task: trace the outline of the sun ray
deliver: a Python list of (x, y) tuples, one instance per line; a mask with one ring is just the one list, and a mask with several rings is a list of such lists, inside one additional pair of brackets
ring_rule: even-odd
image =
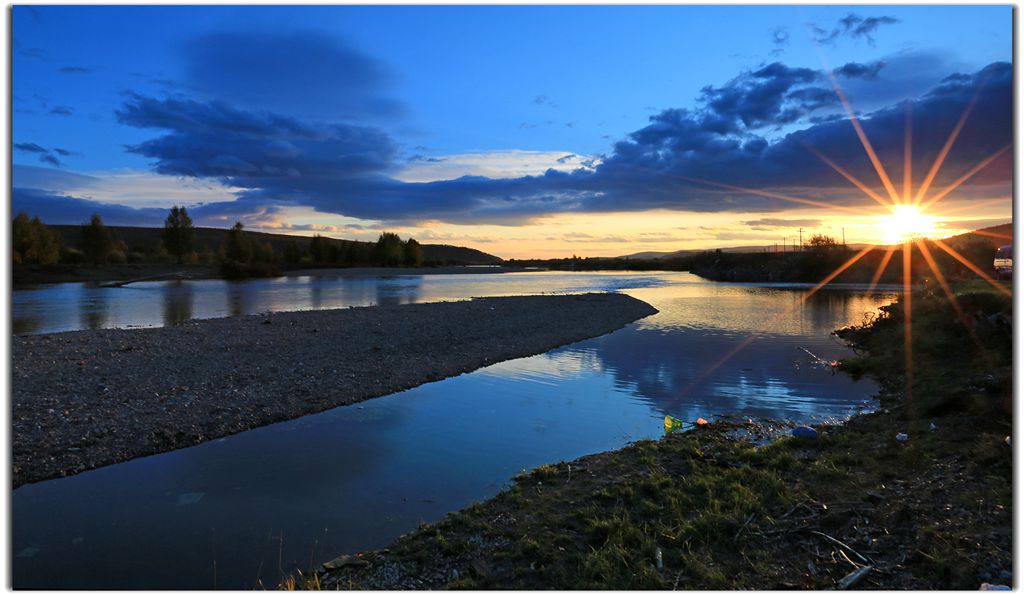
[(926, 210), (932, 205), (936, 203), (955, 190), (968, 180), (993, 162), (1005, 152), (1010, 149), (1013, 145), (1006, 145), (993, 154), (986, 158), (948, 186), (940, 193), (932, 197), (919, 208)]
[(978, 98), (984, 85), (978, 87), (978, 89), (968, 104), (960, 118), (940, 151), (928, 173), (920, 186), (914, 198), (914, 204), (919, 205), (938, 172), (941, 168), (951, 149), (956, 139), (960, 133)]
[(896, 247), (895, 245), (890, 245), (886, 250), (886, 252), (882, 259), (871, 280), (867, 293), (873, 292), (877, 286), (892, 257), (894, 254)]
[(904, 134), (904, 151), (903, 174), (903, 193), (902, 202), (905, 203), (909, 202), (912, 191), (912, 102), (908, 101), (906, 105), (905, 127)]
[(906, 397), (908, 401), (912, 399), (913, 386), (912, 327), (912, 296), (911, 265), (912, 258), (910, 242), (904, 242), (903, 247), (903, 281), (904, 303), (904, 351), (906, 383)]
[[(861, 126), (851, 105), (841, 87), (836, 76), (826, 61), (826, 71), (834, 89), (849, 118), (852, 125), (875, 170), (894, 204), (899, 204), (898, 194), (888, 175)], [(825, 63), (824, 57), (819, 48), (819, 54)]]
[(697, 178), (685, 176), (668, 174), (663, 174), (681, 179), (740, 192), (749, 193), (766, 197), (802, 204), (853, 213), (862, 214), (863, 210), (818, 201), (785, 195), (777, 193), (738, 186)]
[(937, 263), (934, 259), (924, 240), (916, 240), (916, 244), (926, 263), (932, 271), (935, 276), (936, 280), (940, 285), (957, 314), (966, 325), (966, 319), (965, 314), (949, 284), (940, 270)]
[(862, 182), (836, 163), (821, 153), (811, 146), (805, 144), (806, 148), (824, 162), (856, 186), (866, 194), (880, 204), (889, 207), (892, 203), (887, 201)]
[(961, 255), (954, 249), (948, 246), (940, 240), (934, 238), (933, 242), (940, 248), (949, 254), (965, 266), (989, 283), (995, 288), (1008, 296), (1012, 296), (1012, 291), (1007, 288)]
[(1012, 240), (1013, 236), (1011, 235), (985, 231), (983, 230), (975, 230), (969, 233), (1000, 239)]
[(981, 207), (999, 203), (1000, 204), (1006, 204), (1012, 200), (1009, 196), (991, 199), (979, 200), (957, 207), (947, 207), (943, 206), (941, 211), (933, 209), (928, 209), (929, 212), (938, 217), (943, 217), (967, 211), (976, 211)]
[(945, 277), (931, 253), (925, 240), (917, 240), (918, 248), (927, 264), (934, 274), (936, 279), (964, 327), (983, 355), (987, 356), (988, 352), (972, 326), (970, 324), (967, 315)]

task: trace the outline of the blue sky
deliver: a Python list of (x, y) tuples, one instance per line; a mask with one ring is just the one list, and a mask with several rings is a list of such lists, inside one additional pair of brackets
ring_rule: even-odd
[[(736, 215), (772, 213), (807, 219), (796, 204), (766, 204), (764, 197), (708, 195), (708, 189), (679, 186), (696, 171), (714, 173), (719, 184), (779, 188), (814, 187), (817, 199), (844, 204), (855, 201), (848, 189), (815, 173), (779, 172), (758, 144), (781, 152), (793, 134), (837, 144), (852, 129), (825, 73), (827, 63), (869, 129), (874, 115), (882, 137), (900, 101), (922, 102), (914, 154), (933, 156), (943, 139), (925, 133), (932, 123), (945, 136), (957, 120), (936, 93), (951, 74), (965, 74), (958, 97), (973, 97), (976, 85), (993, 94), (989, 65), (1012, 60), (1010, 6), (718, 6), (254, 7), (220, 6), (95, 7), (19, 6), (13, 8), (13, 178), (16, 206), (35, 210), (47, 221), (62, 222), (111, 204), (110, 216), (145, 225), (160, 224), (156, 208), (188, 203), (203, 224), (228, 226), (238, 218), (254, 228), (367, 239), (387, 228), (430, 240), (513, 247), (529, 239), (538, 252), (615, 253), (637, 246), (673, 249), (780, 235), (738, 224)], [(996, 147), (969, 135), (987, 124), (971, 120), (949, 161), (950, 180)], [(698, 217), (718, 234), (664, 227), (664, 211), (681, 220)], [(722, 143), (733, 143), (758, 159), (738, 178), (725, 166), (739, 163)], [(969, 197), (987, 199), (1006, 194), (1006, 180), (987, 179)], [(838, 147), (830, 154), (852, 171), (863, 169), (863, 158)], [(979, 208), (977, 217), (1006, 218), (1010, 203)], [(618, 213), (636, 226), (611, 232), (607, 219)], [(674, 131), (670, 144), (653, 132), (668, 127)], [(623, 190), (627, 163), (631, 192)]]

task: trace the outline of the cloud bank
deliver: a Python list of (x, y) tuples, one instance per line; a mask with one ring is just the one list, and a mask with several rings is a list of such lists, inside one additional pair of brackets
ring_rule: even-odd
[[(315, 35), (275, 34), (256, 36), (221, 32), (194, 40), (185, 46), (188, 95), (157, 97), (129, 93), (115, 114), (121, 124), (153, 132), (153, 137), (125, 149), (150, 159), (155, 173), (210, 181), (239, 190), (235, 201), (220, 201), (194, 206), (195, 214), (210, 221), (274, 218), (286, 207), (310, 207), (321, 212), (378, 221), (406, 223), (433, 221), (519, 225), (552, 213), (649, 210), (777, 212), (792, 206), (779, 200), (714, 184), (785, 192), (823, 202), (864, 204), (868, 200), (811, 151), (818, 151), (879, 191), (881, 184), (835, 94), (826, 72), (776, 62), (742, 73), (721, 85), (704, 87), (693, 109), (667, 109), (649, 117), (649, 123), (614, 144), (609, 152), (575, 169), (558, 166), (535, 175), (495, 178), (472, 174), (449, 180), (403, 181), (398, 176), (410, 166), (397, 143), (378, 126), (365, 124), (380, 116), (399, 113), (403, 108), (386, 97), (392, 75), (374, 60), (332, 39)], [(861, 125), (893, 177), (899, 180), (908, 112), (913, 131), (914, 169), (919, 181), (968, 105), (973, 109), (934, 185), (941, 188), (1012, 140), (1012, 69), (1009, 63), (994, 63), (975, 73), (950, 75), (918, 98), (858, 115)], [(46, 220), (66, 219), (80, 207), (127, 218), (133, 211), (60, 194), (60, 189), (32, 188), (16, 179), (15, 206), (29, 204)], [(869, 90), (889, 65), (880, 62), (845, 64), (835, 71), (837, 79)], [(836, 26), (837, 35), (868, 39), (888, 18), (850, 15)], [(970, 181), (975, 186), (1010, 183), (1012, 158), (1009, 152)], [(14, 147), (57, 162), (53, 154), (40, 146), (21, 142)], [(306, 100), (321, 107), (319, 119), (304, 117)], [(245, 62), (262, 64), (259, 70), (241, 67)], [(280, 92), (299, 88), (313, 90), (302, 94)], [(149, 214), (137, 209), (138, 224)]]

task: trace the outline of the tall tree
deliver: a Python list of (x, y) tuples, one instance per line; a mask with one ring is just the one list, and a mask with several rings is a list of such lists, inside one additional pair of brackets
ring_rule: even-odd
[(389, 232), (383, 232), (380, 236), (374, 248), (374, 256), (377, 264), (385, 266), (398, 266), (404, 261), (404, 250), (403, 243), (397, 234)]
[(166, 220), (162, 238), (164, 246), (168, 253), (176, 257), (177, 264), (182, 264), (184, 257), (193, 251), (195, 232), (192, 222), (184, 206), (173, 206)]
[(12, 227), (12, 247), (14, 264), (53, 264), (59, 261), (61, 244), (60, 236), (42, 223), (38, 217), (30, 219), (26, 213), (22, 212), (14, 219)]
[(404, 258), (406, 266), (417, 267), (421, 266), (423, 262), (423, 251), (421, 246), (414, 238), (409, 238), (405, 244), (404, 249)]
[(88, 262), (96, 265), (105, 263), (114, 246), (113, 238), (98, 214), (94, 213), (91, 218), (89, 224), (82, 227), (81, 234), (81, 248)]
[(241, 263), (246, 263), (250, 262), (252, 255), (252, 248), (251, 243), (247, 235), (244, 231), (244, 225), (240, 222), (236, 222), (229, 232), (224, 248), (224, 254), (227, 259)]

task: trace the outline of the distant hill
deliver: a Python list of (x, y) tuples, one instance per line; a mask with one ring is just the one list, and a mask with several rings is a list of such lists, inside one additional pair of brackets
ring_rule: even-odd
[[(986, 243), (992, 246), (993, 251), (1001, 246), (1012, 243), (1013, 223), (1007, 223), (948, 237), (942, 240), (951, 245), (956, 246), (965, 243)], [(666, 252), (647, 251), (621, 256), (615, 258), (634, 260), (653, 260), (675, 258), (682, 258), (703, 252), (718, 250), (725, 253), (754, 253), (776, 250), (775, 244), (765, 246), (739, 246), (719, 248), (691, 249)], [(852, 243), (847, 246), (854, 250), (860, 250), (868, 244)]]
[[(475, 249), (443, 244), (422, 244), (425, 263), (470, 265), (497, 264), (504, 262), (501, 258)], [(115, 226), (107, 226), (112, 233), (127, 244), (131, 251), (152, 251), (159, 245), (162, 228)], [(197, 227), (195, 231), (196, 251), (202, 251), (205, 247), (214, 252), (227, 239), (228, 229)], [(289, 242), (294, 241), (306, 248), (313, 237), (246, 231), (255, 240), (270, 243), (274, 250), (281, 253)], [(49, 225), (50, 228), (60, 233), (65, 245), (76, 246), (80, 243), (81, 225)], [(372, 242), (326, 238), (330, 242), (353, 242), (363, 244), (372, 244)]]
[(1013, 243), (1013, 223), (1007, 223), (1000, 225), (984, 228), (963, 234), (949, 237), (944, 240), (948, 245), (958, 248), (966, 244), (988, 244), (991, 249), (995, 250), (1004, 245), (1009, 245)]
[[(738, 246), (719, 248), (693, 249), (681, 250), (670, 252), (640, 252), (628, 255), (615, 257), (616, 258), (635, 260), (651, 260), (675, 258), (681, 258), (704, 252), (711, 250), (719, 250), (725, 253), (752, 253), (771, 252), (777, 250), (782, 251), (782, 246), (773, 245), (755, 246)], [(856, 250), (864, 247), (864, 244), (849, 244), (848, 247)]]

